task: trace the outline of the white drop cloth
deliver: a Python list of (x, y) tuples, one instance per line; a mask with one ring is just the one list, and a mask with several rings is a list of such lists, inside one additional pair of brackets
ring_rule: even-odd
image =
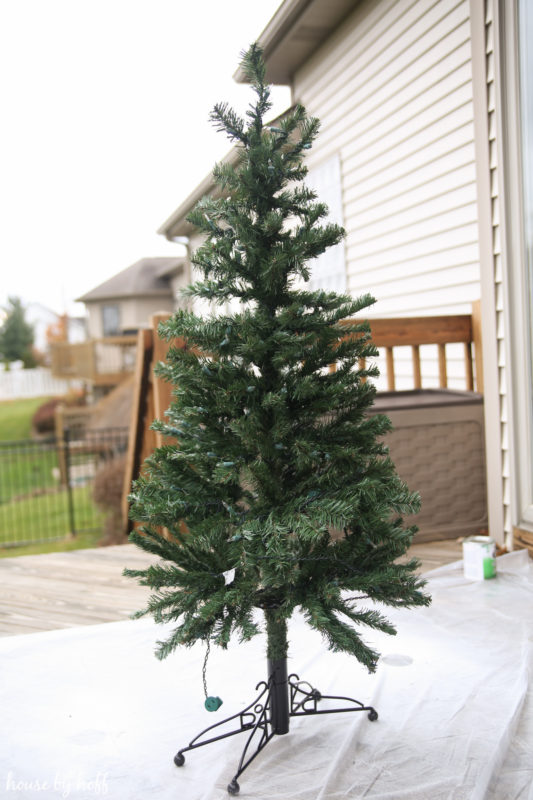
[[(533, 800), (533, 701), (531, 687), (533, 624), (533, 572), (524, 551), (498, 558), (498, 578), (477, 583), (463, 579), (460, 561), (427, 574), (433, 603), (428, 609), (386, 611), (398, 628), (398, 637), (368, 633), (367, 637), (384, 654), (376, 675), (369, 676), (353, 658), (327, 652), (319, 638), (296, 616), (290, 625), (291, 669), (324, 693), (345, 694), (377, 707), (379, 720), (371, 723), (364, 712), (292, 719), (290, 735), (275, 737), (239, 779), (242, 800), (339, 800), (343, 798), (377, 800)], [(223, 697), (224, 705), (215, 715), (204, 711), (201, 677), (204, 648), (181, 649), (161, 663), (153, 657), (154, 642), (165, 632), (146, 619), (9, 637), (0, 639), (0, 710), (1, 716), (0, 797), (34, 800), (109, 798), (113, 800), (227, 800), (226, 785), (235, 772), (246, 733), (186, 754), (186, 765), (179, 769), (173, 765), (173, 754), (204, 727), (241, 709), (254, 698), (254, 685), (265, 677), (264, 637), (223, 652), (214, 647), (208, 666), (209, 693)]]

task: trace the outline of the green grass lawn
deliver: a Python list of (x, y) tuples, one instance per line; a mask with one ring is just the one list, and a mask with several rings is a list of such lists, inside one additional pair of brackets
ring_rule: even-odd
[(58, 481), (54, 476), (53, 470), (58, 467), (58, 459), (56, 446), (47, 447), (43, 442), (37, 449), (32, 446), (19, 446), (7, 448), (0, 443), (0, 503), (4, 503), (19, 495), (28, 494), (33, 490), (40, 488), (49, 488), (57, 485)]
[[(0, 548), (4, 547), (2, 555), (14, 555), (13, 547), (5, 548), (6, 544), (11, 545), (19, 542), (29, 544), (42, 540), (65, 539), (70, 529), (68, 498), (66, 489), (61, 491), (4, 503), (0, 507)], [(72, 498), (75, 511), (75, 530), (97, 529), (94, 535), (97, 539), (101, 534), (101, 527), (105, 516), (93, 505), (90, 487), (80, 487), (72, 490)]]
[[(48, 448), (43, 440), (35, 446), (26, 446), (20, 441), (31, 439), (31, 420), (36, 410), (50, 398), (40, 397), (0, 402), (0, 558), (28, 554), (65, 551), (97, 546), (102, 534), (102, 528), (105, 517), (93, 504), (91, 496), (92, 486), (73, 488), (72, 495), (75, 512), (75, 526), (78, 533), (73, 537), (68, 533), (70, 529), (67, 491), (63, 490), (32, 496), (36, 489), (52, 489), (57, 486), (57, 480), (52, 471), (59, 466), (57, 452), (54, 447)], [(8, 448), (2, 446), (2, 442), (19, 442), (16, 446)], [(16, 542), (27, 542), (23, 546)]]
[(4, 401), (0, 401), (0, 441), (11, 441), (30, 438), (31, 434), (31, 422), (33, 415), (37, 409), (50, 398), (46, 397), (40, 397), (38, 398), (29, 398)]

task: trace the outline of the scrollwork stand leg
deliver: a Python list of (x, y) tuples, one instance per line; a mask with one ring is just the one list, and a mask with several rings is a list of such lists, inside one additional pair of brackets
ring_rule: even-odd
[[(236, 772), (227, 788), (230, 795), (238, 795), (240, 788), (238, 778), (274, 736), (288, 733), (290, 717), (366, 711), (369, 721), (378, 720), (378, 712), (371, 706), (367, 706), (355, 699), (342, 696), (323, 695), (315, 688), (295, 674), (287, 675), (286, 659), (268, 662), (269, 681), (257, 683), (256, 690), (262, 689), (254, 701), (242, 711), (208, 727), (190, 741), (188, 746), (179, 750), (174, 759), (174, 763), (180, 767), (186, 762), (183, 753), (241, 733), (249, 732)], [(206, 734), (235, 720), (239, 721), (238, 727), (218, 735), (205, 738)], [(340, 701), (350, 704), (332, 708), (319, 708), (318, 704), (323, 701)], [(255, 749), (250, 756), (248, 754), (255, 739)]]

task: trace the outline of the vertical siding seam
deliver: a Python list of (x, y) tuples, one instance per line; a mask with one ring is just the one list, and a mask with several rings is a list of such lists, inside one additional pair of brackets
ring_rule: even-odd
[[(489, 137), (489, 165), (495, 181), (491, 180), (491, 185), (496, 185), (496, 192), (492, 195), (491, 212), (491, 219), (493, 234), (493, 255), (494, 261), (493, 268), (496, 304), (496, 313), (497, 361), (500, 378), (499, 385), (499, 416), (501, 423), (503, 418), (503, 399), (506, 395), (506, 391), (502, 391), (507, 385), (507, 377), (505, 360), (501, 361), (502, 346), (501, 332), (503, 328), (502, 323), (501, 293), (502, 285), (498, 278), (498, 273), (496, 261), (497, 254), (501, 251), (499, 224), (496, 220), (494, 212), (499, 203), (499, 183), (497, 151), (497, 134), (494, 135), (494, 147)], [(485, 0), (486, 10), (485, 14), (487, 89), (489, 121), (488, 126), (490, 130), (490, 116), (496, 114), (495, 109), (491, 105), (491, 98), (495, 98), (494, 43), (494, 15), (487, 8), (492, 5), (493, 0)], [(508, 536), (513, 532), (508, 527), (510, 515), (510, 500), (508, 488), (508, 477), (502, 469), (502, 495), (504, 535)], [(502, 464), (509, 461), (509, 452), (506, 425), (502, 424), (500, 428), (500, 436)]]

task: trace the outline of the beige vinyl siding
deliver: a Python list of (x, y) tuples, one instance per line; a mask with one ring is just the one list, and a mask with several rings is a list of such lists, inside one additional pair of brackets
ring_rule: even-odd
[[(337, 153), (341, 164), (347, 288), (353, 296), (369, 291), (378, 299), (368, 316), (408, 316), (467, 313), (480, 293), (469, 7), (468, 0), (365, 0), (294, 76), (293, 97), (321, 120), (321, 133), (307, 160), (310, 170)], [(450, 387), (465, 388), (461, 346), (448, 348)], [(422, 348), (423, 385), (438, 386), (438, 369), (435, 348)], [(412, 387), (409, 351), (394, 353), (398, 371), (398, 388)]]
[(500, 402), (500, 417), (501, 461), (503, 488), (503, 521), (505, 534), (510, 536), (512, 531), (511, 512), (510, 461), (509, 444), (506, 359), (504, 312), (504, 297), (501, 240), (500, 229), (500, 204), (498, 190), (499, 185), (498, 174), (498, 148), (497, 135), (495, 75), (494, 60), (494, 17), (493, 0), (486, 0), (485, 7), (486, 67), (488, 115), (490, 180), (491, 192), (492, 240), (494, 263), (498, 373), (498, 386)]
[[(215, 315), (238, 313), (242, 308), (240, 300), (236, 297), (220, 306), (213, 302), (203, 299), (194, 298), (192, 299), (182, 299), (180, 303), (175, 304), (177, 308), (189, 308), (197, 315), (203, 317)], [(196, 229), (190, 236), (188, 245), (189, 257), (187, 260), (185, 269), (186, 281), (184, 277), (184, 286), (203, 280), (203, 275), (200, 269), (193, 264), (190, 259), (198, 248), (203, 245), (206, 240), (206, 235)]]
[(183, 269), (175, 275), (170, 278), (170, 284), (173, 301), (173, 310), (186, 308), (189, 304), (187, 299), (182, 297), (182, 290), (186, 288), (191, 282), (190, 273), (190, 265), (186, 262)]
[(170, 290), (168, 296), (137, 298), (127, 298), (121, 301), (121, 326), (123, 330), (132, 329), (144, 328), (149, 326), (151, 317), (158, 312), (171, 312), (174, 308), (174, 301)]
[[(205, 234), (195, 229), (189, 238), (188, 249), (187, 271), (189, 275), (188, 282), (193, 283), (202, 279), (203, 277), (200, 269), (193, 264), (190, 259), (198, 248), (204, 243), (206, 238)], [(199, 316), (203, 316), (211, 313), (213, 309), (208, 301), (195, 298), (189, 301), (190, 309)]]
[(119, 321), (120, 331), (129, 330), (135, 330), (149, 326), (151, 316), (159, 311), (173, 311), (174, 305), (170, 292), (168, 296), (119, 298), (102, 301), (86, 303), (86, 307), (88, 319), (88, 333), (91, 338), (100, 338), (104, 337), (102, 310), (104, 306), (117, 306), (119, 313)]

